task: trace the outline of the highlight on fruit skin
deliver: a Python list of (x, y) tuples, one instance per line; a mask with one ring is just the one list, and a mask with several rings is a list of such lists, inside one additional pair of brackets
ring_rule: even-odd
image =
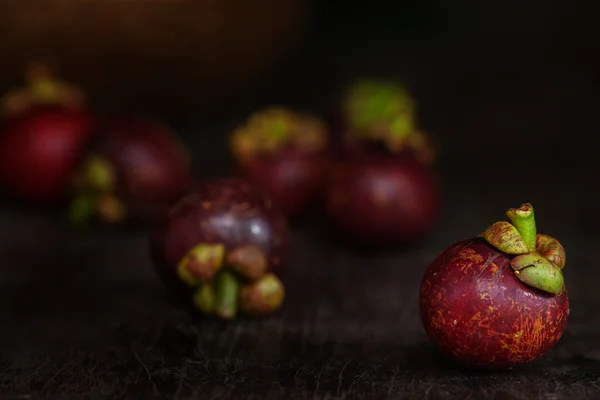
[(151, 227), (150, 246), (153, 263), (158, 274), (173, 294), (194, 307), (200, 313), (228, 320), (243, 314), (250, 316), (267, 316), (277, 311), (285, 300), (285, 288), (278, 275), (287, 260), (289, 249), (290, 235), (286, 218), (266, 195), (243, 179), (235, 178), (220, 178), (200, 182), (197, 187), (175, 203), (163, 220)]
[(68, 220), (74, 226), (82, 226), (95, 222), (114, 226), (134, 221), (145, 224), (159, 217), (168, 210), (169, 206), (189, 189), (193, 183), (193, 174), (189, 152), (170, 129), (157, 121), (139, 117), (123, 117), (110, 120), (101, 125), (95, 138), (89, 145), (78, 167), (72, 177), (71, 194), (72, 198), (68, 211)]
[(319, 196), (326, 183), (326, 175), (329, 165), (330, 158), (328, 150), (329, 134), (327, 126), (318, 118), (309, 114), (297, 112), (285, 107), (273, 106), (256, 111), (230, 134), (229, 147), (236, 167), (235, 174), (246, 179), (269, 195), (287, 216), (296, 216), (307, 210)]
[(566, 251), (558, 240), (550, 235), (537, 233), (533, 206), (528, 202), (519, 207), (509, 209), (506, 214), (510, 222), (502, 221), (491, 224), (480, 235), (457, 242), (439, 254), (428, 268), (422, 280), (419, 297), (420, 310), (423, 325), (430, 339), (443, 354), (468, 367), (483, 369), (506, 369), (529, 363), (540, 357), (557, 344), (565, 330), (570, 312), (569, 299), (562, 272), (566, 264)]
[[(496, 223), (487, 228), (483, 235), (487, 242), (499, 250), (515, 256), (510, 263), (518, 279), (535, 288), (554, 294), (560, 294), (564, 288), (564, 279), (561, 271), (566, 262), (566, 255), (563, 246), (554, 238), (548, 235), (538, 235), (535, 223), (533, 205), (526, 203), (517, 208), (511, 208), (506, 213), (512, 223)], [(506, 227), (503, 229), (496, 228), (501, 224)]]

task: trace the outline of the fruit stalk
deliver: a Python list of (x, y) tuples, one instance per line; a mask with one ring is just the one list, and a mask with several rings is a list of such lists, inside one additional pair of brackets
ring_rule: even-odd
[(509, 209), (506, 214), (518, 231), (530, 252), (536, 252), (536, 236), (537, 232), (533, 207), (529, 203), (522, 205), (519, 209), (513, 208)]
[(239, 291), (240, 286), (238, 280), (232, 272), (223, 269), (216, 277), (216, 295), (215, 314), (221, 318), (226, 319), (232, 319), (237, 315)]
[(490, 245), (507, 254), (515, 255), (510, 262), (516, 276), (523, 283), (535, 288), (554, 295), (560, 294), (564, 288), (564, 278), (561, 271), (565, 263), (565, 256), (564, 249), (557, 240), (550, 236), (537, 233), (534, 210), (530, 203), (526, 203), (517, 208), (510, 208), (506, 213), (512, 224), (505, 221), (497, 222), (489, 226), (482, 235)]

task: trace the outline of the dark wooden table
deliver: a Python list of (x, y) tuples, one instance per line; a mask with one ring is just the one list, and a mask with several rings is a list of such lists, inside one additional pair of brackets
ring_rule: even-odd
[[(337, 241), (319, 219), (301, 221), (294, 229), (293, 257), (284, 276), (289, 297), (280, 313), (264, 320), (244, 319), (233, 322), (204, 320), (172, 305), (155, 276), (147, 254), (145, 233), (73, 233), (62, 228), (57, 215), (4, 207), (0, 215), (0, 352), (0, 398), (38, 398), (45, 396), (128, 398), (345, 398), (516, 399), (597, 398), (600, 394), (600, 315), (598, 238), (587, 232), (580, 205), (590, 195), (585, 181), (575, 178), (573, 169), (544, 168), (545, 150), (542, 155), (503, 168), (491, 167), (485, 154), (441, 164), (445, 193), (444, 215), (429, 239), (411, 251), (377, 253), (352, 250)], [(488, 223), (502, 218), (506, 208), (530, 200), (536, 207), (539, 230), (553, 234), (565, 244), (569, 260), (565, 272), (572, 303), (568, 329), (557, 347), (533, 364), (504, 373), (479, 373), (460, 369), (438, 356), (424, 334), (418, 315), (417, 291), (424, 269), (439, 251), (452, 242), (480, 232)]]
[[(457, 35), (435, 40), (436, 45), (396, 44), (392, 52), (385, 41), (358, 41), (342, 50), (326, 42), (315, 46), (309, 56), (267, 81), (248, 108), (275, 101), (318, 108), (327, 104), (329, 90), (350, 73), (347, 65), (360, 65), (359, 71), (395, 73), (409, 81), (419, 101), (422, 125), (440, 136), (444, 152), (438, 167), (444, 191), (444, 211), (432, 235), (418, 247), (407, 251), (363, 252), (339, 243), (319, 218), (309, 218), (294, 224), (293, 254), (284, 276), (289, 295), (280, 313), (266, 319), (245, 319), (229, 322), (202, 319), (170, 303), (151, 267), (144, 232), (71, 232), (62, 227), (58, 214), (5, 204), (0, 211), (0, 399), (16, 398), (285, 398), (572, 399), (600, 399), (600, 262), (598, 225), (598, 138), (587, 134), (596, 131), (597, 82), (586, 52), (564, 45), (558, 53), (547, 48), (524, 45), (490, 47), (472, 40), (461, 46)], [(417, 290), (427, 264), (448, 244), (478, 233), (491, 222), (504, 218), (504, 211), (527, 200), (535, 205), (539, 230), (557, 236), (567, 249), (566, 283), (571, 297), (571, 317), (562, 341), (544, 357), (527, 366), (498, 374), (462, 370), (438, 356), (425, 335), (418, 315)], [(180, 131), (195, 155), (196, 168), (204, 176), (219, 176), (228, 173), (224, 134), (231, 118)], [(356, 61), (357, 45), (364, 55)]]

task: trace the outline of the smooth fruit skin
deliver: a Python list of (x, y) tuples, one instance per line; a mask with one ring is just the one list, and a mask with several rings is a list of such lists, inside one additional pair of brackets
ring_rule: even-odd
[(88, 112), (47, 107), (49, 108), (37, 108), (32, 111), (5, 121), (4, 129), (0, 136), (0, 179), (6, 190), (19, 199), (42, 203), (52, 203), (62, 200), (66, 194), (73, 170), (79, 159), (84, 146), (95, 125), (95, 119)]
[(456, 243), (441, 253), (427, 269), (420, 288), (420, 311), (425, 330), (432, 341), (443, 353), (461, 364), (478, 369), (506, 369), (530, 362), (543, 355), (559, 341), (565, 329), (570, 310), (568, 295), (565, 288), (562, 294), (555, 296), (535, 289), (520, 282), (509, 264), (510, 257), (500, 252), (479, 237)]
[(369, 156), (353, 157), (340, 160), (334, 167), (327, 189), (325, 208), (330, 221), (341, 234), (357, 243), (369, 245), (406, 245), (413, 244), (427, 235), (435, 222), (439, 212), (438, 185), (434, 174), (410, 156), (391, 156), (374, 154)]
[(236, 178), (220, 178), (199, 183), (195, 189), (175, 203), (168, 215), (153, 228), (150, 238), (151, 254), (159, 275), (168, 283), (175, 284), (176, 289), (185, 286), (177, 278), (177, 265), (187, 252), (199, 243), (219, 243), (225, 245), (227, 251), (242, 245), (255, 245), (265, 253), (269, 262), (270, 271), (277, 273), (288, 257), (290, 237), (286, 218), (273, 203), (260, 191), (244, 180)]
[(259, 157), (244, 165), (237, 165), (238, 175), (246, 179), (267, 194), (287, 216), (294, 217), (302, 214), (319, 196), (327, 183), (327, 173), (330, 163), (327, 151), (311, 152), (303, 151), (297, 148), (287, 147), (274, 154)]
[(153, 220), (163, 213), (193, 185), (192, 169), (188, 153), (167, 128), (152, 121), (133, 117), (123, 117), (109, 121), (102, 129), (97, 141), (90, 148), (92, 153), (102, 157), (109, 162), (117, 172), (117, 196), (126, 206), (130, 216), (144, 221)]

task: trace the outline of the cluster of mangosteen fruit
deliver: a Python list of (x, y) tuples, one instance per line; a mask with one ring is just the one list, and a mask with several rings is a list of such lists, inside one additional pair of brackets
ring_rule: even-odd
[[(286, 290), (279, 274), (288, 259), (291, 241), (289, 221), (310, 211), (322, 214), (332, 229), (351, 242), (366, 245), (405, 246), (421, 241), (432, 230), (440, 211), (440, 192), (433, 168), (439, 147), (433, 138), (421, 130), (416, 121), (415, 101), (403, 86), (389, 80), (362, 80), (348, 87), (329, 121), (283, 107), (270, 107), (257, 111), (230, 133), (229, 150), (234, 166), (230, 177), (196, 180), (189, 153), (172, 131), (158, 120), (129, 116), (99, 118), (92, 110), (82, 89), (56, 79), (44, 65), (35, 64), (27, 70), (27, 86), (5, 94), (2, 103), (2, 131), (0, 135), (0, 184), (9, 195), (32, 203), (65, 205), (67, 221), (77, 226), (93, 223), (116, 226), (131, 222), (144, 223), (149, 232), (149, 247), (155, 269), (174, 297), (193, 305), (200, 313), (230, 320), (241, 313), (261, 317), (276, 312), (284, 302)], [(554, 237), (537, 233), (532, 205), (526, 204), (506, 212), (511, 222), (496, 222), (475, 237), (458, 242), (442, 252), (427, 269), (420, 288), (420, 309), (425, 332), (440, 351), (466, 365), (481, 368), (510, 368), (536, 359), (557, 343), (564, 331), (569, 313), (569, 302), (562, 274), (566, 261), (565, 250)]]
[(336, 113), (327, 124), (318, 118), (281, 108), (264, 109), (251, 116), (245, 124), (236, 129), (231, 137), (230, 147), (240, 175), (271, 197), (288, 217), (296, 217), (310, 209), (321, 212), (338, 234), (357, 244), (394, 246), (412, 244), (424, 238), (431, 229), (439, 213), (439, 189), (432, 167), (437, 151), (437, 144), (416, 126), (414, 101), (403, 87), (393, 82), (366, 79), (350, 86), (343, 95)]
[(2, 131), (0, 137), (0, 181), (7, 194), (22, 201), (38, 204), (68, 204), (68, 219), (78, 225), (95, 222), (112, 225), (135, 221), (146, 221), (155, 219), (175, 200), (191, 187), (193, 180), (189, 154), (171, 130), (159, 122), (145, 117), (119, 116), (99, 118), (89, 106), (84, 92), (78, 88), (55, 78), (45, 65), (33, 64), (27, 71), (27, 85), (6, 94), (2, 100)]

